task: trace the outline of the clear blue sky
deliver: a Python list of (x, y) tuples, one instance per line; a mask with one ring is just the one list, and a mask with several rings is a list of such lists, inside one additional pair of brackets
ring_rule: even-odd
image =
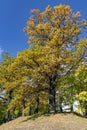
[[(23, 31), (23, 29), (26, 25), (26, 23), (28, 19), (30, 16), (30, 10), (34, 8), (38, 9), (43, 10), (49, 5), (53, 6), (58, 5), (61, 3), (64, 4), (69, 4), (74, 12), (79, 11), (81, 12), (83, 18), (86, 19), (87, 19), (87, 0), (0, 0), (0, 56), (3, 51), (7, 51), (14, 56), (16, 56), (17, 52), (18, 52), (28, 47), (27, 40), (28, 40), (26, 35)], [(87, 38), (86, 33), (87, 31), (84, 34)]]

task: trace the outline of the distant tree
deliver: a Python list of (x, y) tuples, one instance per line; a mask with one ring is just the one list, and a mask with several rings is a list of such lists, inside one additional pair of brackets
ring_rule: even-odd
[(76, 98), (80, 101), (81, 107), (81, 108), (85, 109), (84, 112), (87, 117), (87, 91), (83, 91), (81, 92), (77, 95), (76, 94)]
[(13, 79), (12, 74), (8, 73), (8, 69), (7, 71), (8, 66), (12, 63), (14, 59), (13, 59), (7, 52), (3, 54), (2, 57), (2, 61), (0, 65), (0, 85), (1, 85), (3, 89), (2, 90), (2, 94), (4, 92), (3, 96), (2, 97), (2, 104), (3, 104), (5, 105), (2, 105), (6, 107), (4, 115), (4, 119), (5, 121), (9, 120), (10, 116), (9, 109), (8, 111), (9, 104), (12, 98), (12, 94), (11, 83)]

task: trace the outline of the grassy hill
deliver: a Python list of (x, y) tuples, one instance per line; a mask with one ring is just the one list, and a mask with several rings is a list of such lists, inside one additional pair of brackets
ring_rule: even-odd
[(46, 115), (37, 117), (33, 116), (35, 117), (21, 117), (9, 122), (4, 124), (0, 126), (0, 130), (87, 130), (87, 118), (80, 117), (76, 115), (72, 114), (67, 114), (61, 113), (63, 114), (56, 114)]

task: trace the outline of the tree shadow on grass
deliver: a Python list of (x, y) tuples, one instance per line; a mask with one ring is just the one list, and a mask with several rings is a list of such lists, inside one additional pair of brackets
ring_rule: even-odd
[(28, 117), (24, 120), (19, 123), (24, 122), (25, 122), (29, 120), (35, 120), (40, 117), (43, 116), (43, 117), (47, 117), (53, 115), (59, 114), (66, 115), (67, 117), (67, 115), (72, 113), (73, 115), (77, 115), (78, 117), (87, 118), (87, 116), (83, 116), (79, 114), (72, 112), (54, 112), (48, 113), (44, 112), (46, 113), (40, 113), (34, 114)]
[(55, 113), (39, 113), (37, 114), (32, 115), (28, 117), (26, 117), (28, 118), (20, 122), (25, 122), (29, 120), (35, 120), (39, 117), (44, 116), (42, 117), (47, 116), (49, 116)]
[(66, 115), (70, 113), (60, 112), (58, 112), (54, 113), (56, 112), (52, 112), (50, 113), (42, 113), (34, 114), (28, 117), (26, 117), (28, 118), (20, 122), (25, 122), (29, 120), (35, 120), (40, 117), (43, 116), (43, 117), (47, 117), (52, 115), (61, 114)]
[(37, 119), (37, 118), (42, 116), (43, 115), (45, 114), (37, 113), (39, 114), (30, 115), (32, 116), (26, 117), (28, 118), (20, 122), (25, 122), (29, 120), (33, 120)]

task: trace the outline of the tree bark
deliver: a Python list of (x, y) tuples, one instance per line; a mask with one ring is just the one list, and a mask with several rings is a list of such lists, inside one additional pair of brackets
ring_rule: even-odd
[(55, 83), (57, 76), (57, 75), (52, 76), (52, 74), (49, 78), (49, 86), (50, 84), (49, 91), (49, 95), (48, 104), (49, 102), (48, 106), (48, 110), (49, 114), (51, 112), (56, 112), (56, 87)]

